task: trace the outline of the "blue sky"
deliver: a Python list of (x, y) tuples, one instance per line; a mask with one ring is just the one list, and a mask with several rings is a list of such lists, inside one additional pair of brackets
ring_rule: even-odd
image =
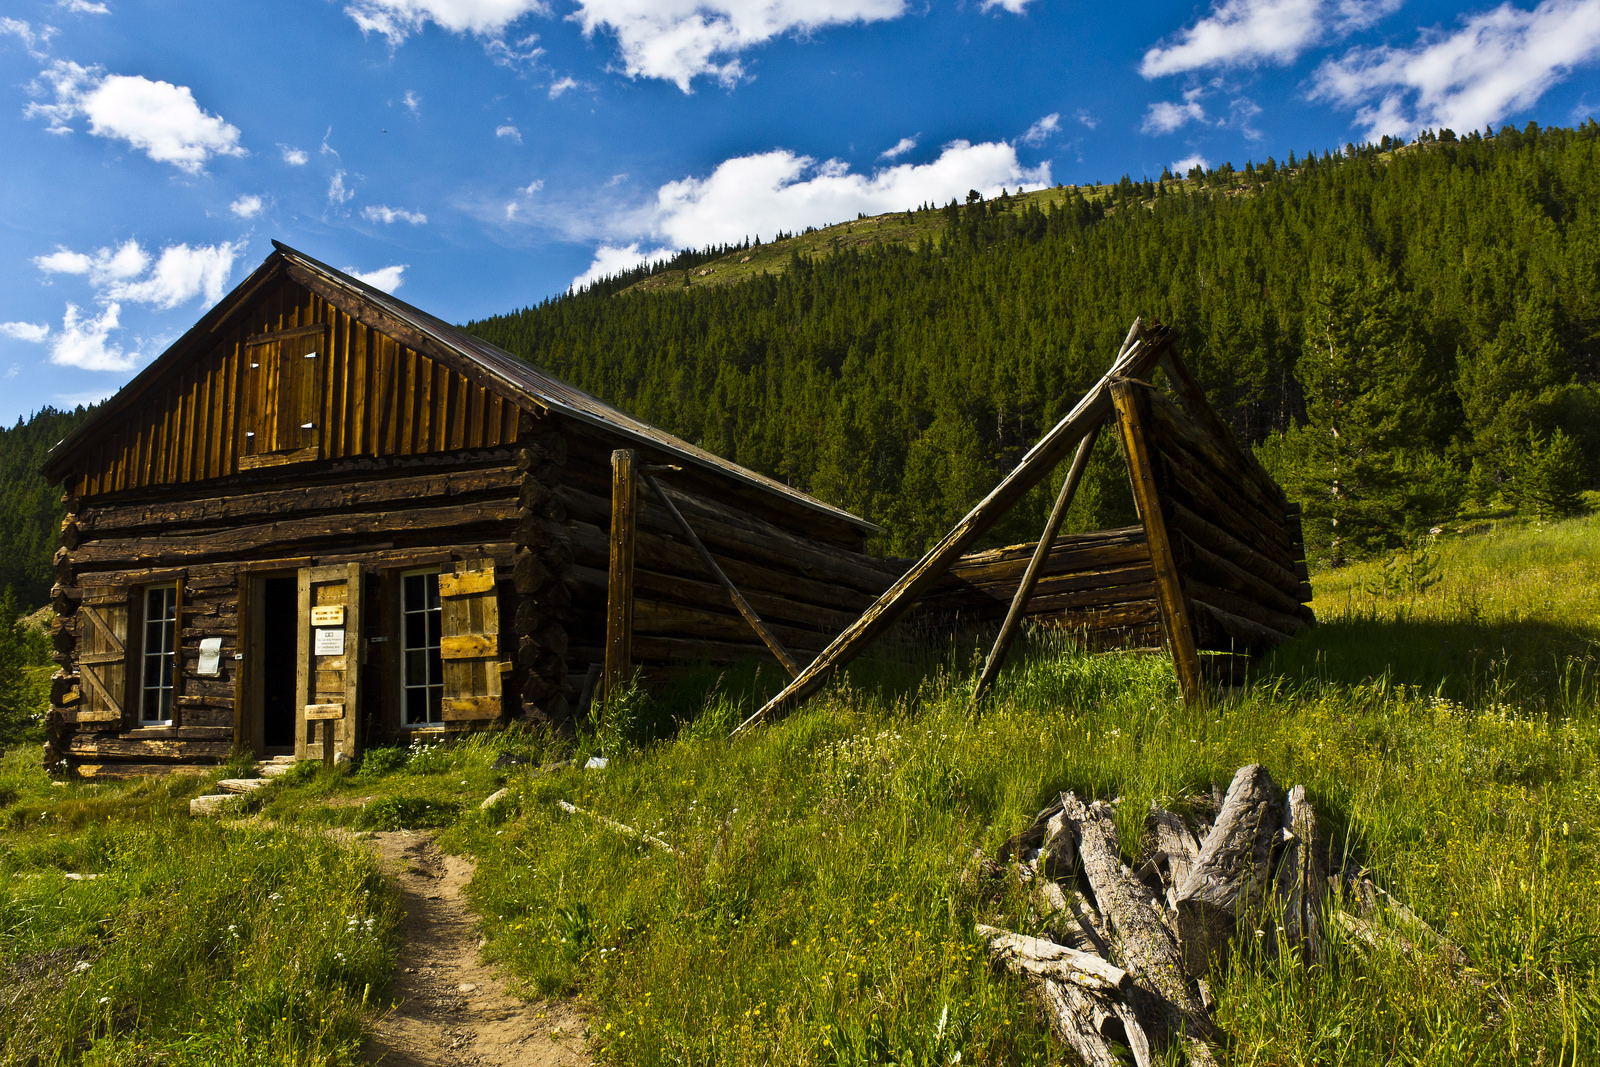
[(0, 420), (103, 397), (119, 388), (267, 255), (273, 237), (370, 279), (443, 318), (461, 321), (523, 306), (662, 250), (773, 234), (1000, 188), (1160, 175), (1162, 168), (1264, 159), (1439, 126), (1570, 125), (1600, 111), (1600, 0), (1518, 0), (1494, 7), (1397, 0), (1228, 0), (1134, 5), (1011, 0), (320, 0), (273, 4), (217, 0), (9, 0), (0, 19), (0, 376)]

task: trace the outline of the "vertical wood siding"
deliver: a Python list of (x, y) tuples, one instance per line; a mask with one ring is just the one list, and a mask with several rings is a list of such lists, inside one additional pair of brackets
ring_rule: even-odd
[(220, 332), (210, 349), (199, 352), (148, 390), (139, 403), (107, 429), (102, 444), (87, 452), (69, 487), (83, 497), (236, 475), (253, 447), (245, 433), (280, 424), (277, 389), (259, 387), (249, 368), (252, 338), (310, 326), (323, 326), (315, 382), (288, 399), (309, 421), (317, 421), (314, 459), (407, 455), (508, 445), (516, 439), (517, 408), (447, 368), (360, 323), (286, 278), (270, 284)]

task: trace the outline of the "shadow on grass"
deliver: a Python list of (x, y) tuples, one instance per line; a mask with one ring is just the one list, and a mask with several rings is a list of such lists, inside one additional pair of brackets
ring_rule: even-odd
[(1253, 676), (1256, 682), (1269, 684), (1277, 678), (1290, 683), (1313, 682), (1353, 685), (1367, 684), (1382, 678), (1467, 704), (1497, 701), (1547, 710), (1568, 709), (1600, 699), (1600, 633), (1535, 621), (1454, 621), (1363, 618), (1344, 618), (1322, 623), (1296, 637), (1263, 661)]

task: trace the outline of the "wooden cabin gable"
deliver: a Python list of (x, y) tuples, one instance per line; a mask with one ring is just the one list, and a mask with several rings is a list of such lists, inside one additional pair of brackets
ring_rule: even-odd
[(81, 497), (219, 479), (266, 467), (358, 457), (405, 457), (430, 453), (509, 446), (517, 438), (518, 406), (443, 364), (400, 343), (282, 274), (264, 283), (221, 320), (210, 341), (202, 341), (141, 390), (137, 402), (105, 421), (94, 443), (81, 449), (67, 478), (69, 492)]

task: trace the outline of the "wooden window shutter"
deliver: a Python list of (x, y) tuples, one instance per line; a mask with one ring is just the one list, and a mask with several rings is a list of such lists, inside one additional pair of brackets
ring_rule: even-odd
[(321, 414), (323, 368), (326, 362), (325, 327), (312, 326), (283, 330), (257, 336), (246, 342), (246, 401), (243, 419), (246, 436), (241, 455), (241, 469), (318, 459), (322, 437)]
[(441, 603), (443, 682), (442, 718), (446, 721), (475, 721), (499, 719), (502, 711), (498, 605), (492, 558), (457, 562), (454, 574), (441, 573), (438, 580)]
[(128, 686), (129, 590), (126, 586), (86, 587), (77, 616), (77, 659), (82, 697), (75, 719), (81, 723), (99, 722), (122, 724)]

